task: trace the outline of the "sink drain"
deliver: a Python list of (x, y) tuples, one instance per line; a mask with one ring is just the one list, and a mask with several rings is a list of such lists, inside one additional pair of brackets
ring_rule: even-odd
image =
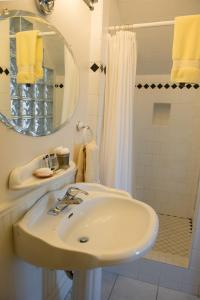
[(87, 243), (89, 240), (89, 238), (87, 237), (81, 237), (78, 239), (80, 243)]

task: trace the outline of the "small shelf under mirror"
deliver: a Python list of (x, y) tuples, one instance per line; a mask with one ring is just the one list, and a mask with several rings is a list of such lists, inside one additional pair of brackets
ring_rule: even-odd
[(40, 179), (35, 177), (33, 174), (36, 169), (40, 168), (41, 164), (41, 161), (44, 156), (45, 155), (40, 155), (28, 163), (23, 166), (15, 168), (11, 173), (9, 177), (9, 189), (14, 190), (21, 190), (37, 188), (46, 185), (51, 185), (63, 179), (66, 180), (66, 178), (73, 177), (75, 174), (76, 170), (76, 166), (74, 162), (70, 160), (69, 168), (67, 169), (60, 169), (56, 171), (52, 177)]

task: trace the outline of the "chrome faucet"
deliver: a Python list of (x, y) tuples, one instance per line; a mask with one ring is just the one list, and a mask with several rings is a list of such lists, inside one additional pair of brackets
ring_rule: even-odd
[(76, 187), (70, 187), (67, 191), (63, 198), (63, 199), (70, 200), (75, 200), (77, 195), (80, 193), (85, 194), (83, 195), (88, 195), (88, 192), (83, 190)]
[(70, 205), (75, 204), (80, 204), (83, 200), (80, 198), (76, 196), (81, 193), (85, 195), (88, 195), (88, 192), (85, 191), (76, 187), (70, 187), (65, 194), (63, 198), (59, 199), (55, 207), (51, 208), (48, 212), (48, 214), (53, 215), (58, 215), (63, 211)]

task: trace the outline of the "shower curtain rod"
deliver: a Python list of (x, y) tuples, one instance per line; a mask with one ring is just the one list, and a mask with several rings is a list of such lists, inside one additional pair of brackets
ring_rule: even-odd
[(140, 23), (136, 24), (128, 25), (112, 26), (108, 27), (109, 31), (115, 30), (119, 30), (134, 29), (139, 28), (152, 27), (156, 27), (165, 26), (174, 25), (174, 21), (162, 21), (160, 22), (144, 23)]

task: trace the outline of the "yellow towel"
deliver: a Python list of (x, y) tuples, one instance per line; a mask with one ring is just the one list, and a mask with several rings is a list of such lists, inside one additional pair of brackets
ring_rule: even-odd
[(77, 171), (75, 181), (78, 182), (85, 182), (86, 163), (86, 149), (85, 145), (81, 145), (79, 151), (76, 164), (77, 164)]
[(173, 65), (171, 73), (171, 80), (177, 82), (182, 82), (195, 83), (200, 82), (200, 15), (192, 15), (190, 16), (184, 16), (175, 18), (174, 38), (173, 47)]
[(42, 68), (43, 61), (43, 40), (41, 36), (39, 36), (37, 37), (36, 50), (36, 57), (35, 72), (36, 80), (41, 79), (42, 79), (44, 74), (43, 73), (43, 66)]
[(37, 30), (34, 30), (30, 31), (18, 32), (16, 35), (16, 61), (18, 70), (17, 77), (17, 83), (21, 84), (26, 83), (31, 83), (31, 84), (35, 83), (38, 79), (42, 79), (43, 77), (43, 70), (42, 66), (43, 58), (43, 42), (42, 38), (38, 36), (38, 32)]

